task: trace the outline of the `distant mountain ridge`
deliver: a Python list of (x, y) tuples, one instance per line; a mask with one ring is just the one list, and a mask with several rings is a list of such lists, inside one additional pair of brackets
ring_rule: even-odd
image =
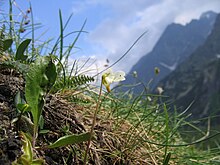
[[(211, 33), (208, 37), (204, 44), (199, 47), (194, 51), (192, 55), (177, 67), (175, 71), (174, 71), (161, 81), (160, 84), (164, 90), (164, 95), (168, 96), (175, 101), (176, 107), (182, 107), (182, 110), (186, 109), (190, 105), (193, 101), (193, 103), (188, 112), (191, 113), (193, 118), (202, 118), (214, 115), (220, 115), (220, 13), (216, 19), (214, 27)], [(212, 119), (212, 121), (219, 123), (219, 116), (218, 118)]]
[[(201, 18), (197, 20), (193, 20), (185, 26), (180, 24), (172, 23), (167, 27), (158, 41), (151, 52), (142, 57), (132, 68), (126, 78), (126, 81), (123, 81), (122, 84), (134, 84), (139, 81), (143, 82), (145, 85), (153, 79), (150, 85), (150, 89), (152, 89), (156, 86), (158, 82), (173, 71), (181, 63), (191, 54), (195, 51), (196, 48), (204, 43), (207, 37), (210, 33), (213, 27), (217, 14), (211, 11), (201, 14)], [(144, 85), (139, 85), (134, 87), (133, 92), (138, 94), (144, 90)], [(154, 70), (155, 67), (157, 67), (160, 69), (160, 73), (155, 77)], [(138, 78), (133, 77), (132, 74), (134, 71), (137, 72)], [(123, 91), (129, 90), (124, 88)]]

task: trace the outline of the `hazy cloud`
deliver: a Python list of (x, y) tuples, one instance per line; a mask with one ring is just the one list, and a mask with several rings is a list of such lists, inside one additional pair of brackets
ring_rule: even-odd
[(173, 22), (185, 24), (189, 22), (192, 18), (198, 18), (204, 12), (210, 10), (220, 12), (220, 0), (186, 0), (182, 1), (178, 0), (158, 0), (154, 1), (150, 0), (135, 0), (120, 1), (100, 0), (93, 0), (91, 1), (85, 1), (84, 11), (91, 5), (95, 6), (100, 5), (105, 8), (108, 8), (111, 14), (106, 17), (91, 31), (88, 37), (88, 41), (92, 46), (95, 55), (97, 52), (97, 58), (102, 59), (108, 58), (112, 62), (116, 61), (132, 44), (142, 33), (148, 30), (148, 34), (144, 36), (132, 50), (116, 67), (127, 71), (144, 55), (150, 51), (153, 47), (167, 25)]

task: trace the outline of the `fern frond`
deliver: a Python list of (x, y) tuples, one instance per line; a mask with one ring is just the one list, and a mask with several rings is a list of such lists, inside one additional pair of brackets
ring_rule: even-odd
[(85, 75), (79, 75), (77, 76), (73, 76), (68, 78), (66, 83), (65, 84), (62, 77), (60, 77), (58, 78), (54, 86), (53, 87), (52, 92), (56, 92), (61, 89), (70, 88), (75, 89), (80, 87), (81, 86), (94, 81), (95, 79), (92, 77)]
[(75, 76), (70, 79), (70, 82), (68, 82), (70, 86), (75, 86), (75, 87), (89, 83), (94, 81), (94, 78), (86, 75), (77, 75), (79, 76)]

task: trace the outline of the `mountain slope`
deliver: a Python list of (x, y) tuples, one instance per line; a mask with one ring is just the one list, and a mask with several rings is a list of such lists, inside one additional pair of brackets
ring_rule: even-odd
[(184, 109), (192, 102), (194, 102), (189, 110), (193, 115), (191, 116), (200, 118), (205, 117), (212, 115), (220, 115), (220, 15), (218, 15), (213, 29), (211, 33), (203, 45), (198, 48), (190, 57), (177, 67), (177, 69), (160, 82), (160, 84), (166, 92), (164, 94), (175, 100), (176, 107), (181, 107)]
[[(217, 14), (212, 12), (207, 12), (200, 16), (200, 20), (193, 20), (188, 24), (184, 26), (179, 24), (172, 23), (167, 27), (155, 46), (152, 51), (143, 57), (134, 65), (123, 84), (133, 84), (138, 81), (142, 81), (146, 85), (153, 77), (154, 79), (150, 85), (151, 89), (155, 87), (158, 82), (163, 78), (170, 73), (195, 50), (199, 45), (203, 44), (208, 35), (211, 31)], [(143, 84), (135, 87), (133, 91), (138, 94), (144, 89)], [(155, 77), (154, 70), (155, 67), (158, 67), (160, 70), (160, 74)], [(136, 71), (138, 75), (138, 80), (132, 76), (132, 72)]]

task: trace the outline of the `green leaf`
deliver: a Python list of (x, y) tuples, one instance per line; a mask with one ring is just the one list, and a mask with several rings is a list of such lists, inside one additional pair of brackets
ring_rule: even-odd
[(44, 119), (42, 115), (40, 115), (39, 122), (39, 126), (41, 130), (43, 129), (44, 125)]
[(29, 162), (32, 162), (33, 158), (33, 151), (32, 146), (30, 141), (26, 135), (25, 133), (21, 132), (20, 131), (20, 135), (22, 139), (22, 141), (23, 145), (22, 143), (23, 154), (24, 155), (20, 156)]
[(47, 56), (41, 57), (43, 56), (38, 56), (35, 62), (36, 63), (31, 64), (31, 65), (26, 77), (25, 96), (27, 102), (31, 107), (31, 112), (32, 114), (35, 127), (35, 134), (37, 130), (40, 117), (44, 103), (46, 94), (47, 94), (55, 81), (57, 73), (56, 74), (56, 69), (52, 61), (51, 57)]
[(51, 59), (46, 69), (46, 72), (45, 73), (48, 79), (48, 88), (47, 86), (48, 89), (46, 90), (50, 90), (54, 84), (56, 80), (57, 76), (56, 66), (52, 61)]
[(31, 165), (44, 165), (45, 164), (44, 160), (40, 159), (36, 159), (32, 161)]
[(16, 50), (15, 60), (19, 60), (24, 61), (27, 59), (27, 56), (24, 55), (24, 52), (27, 48), (31, 41), (31, 39), (27, 39), (23, 41), (18, 47), (17, 52)]
[(33, 149), (29, 138), (28, 135), (23, 132), (20, 132), (20, 135), (22, 143), (22, 149), (23, 153), (18, 159), (13, 162), (12, 161), (12, 165), (41, 165), (45, 164), (44, 160), (42, 159), (33, 159), (34, 154), (33, 153)]
[(67, 135), (60, 138), (55, 142), (52, 144), (47, 147), (50, 148), (63, 147), (63, 146), (75, 144), (87, 141), (90, 139), (90, 133), (81, 133), (83, 134), (74, 135), (76, 134), (72, 135)]
[(27, 104), (20, 103), (16, 105), (16, 107), (22, 114), (26, 112), (29, 112), (31, 109), (31, 107)]
[(11, 46), (13, 42), (13, 40), (11, 39), (6, 39), (5, 41), (4, 39), (3, 46), (3, 51), (4, 51), (8, 50)]
[(27, 74), (26, 78), (25, 95), (27, 102), (31, 107), (32, 117), (33, 115), (33, 120), (35, 125), (38, 125), (39, 118), (41, 113), (41, 107), (39, 110), (39, 106), (42, 101), (44, 96), (44, 92), (41, 86), (43, 82), (43, 78), (46, 68), (46, 67), (48, 64), (48, 60), (47, 60), (44, 58), (38, 58), (35, 62), (35, 63), (31, 65), (28, 73)]

